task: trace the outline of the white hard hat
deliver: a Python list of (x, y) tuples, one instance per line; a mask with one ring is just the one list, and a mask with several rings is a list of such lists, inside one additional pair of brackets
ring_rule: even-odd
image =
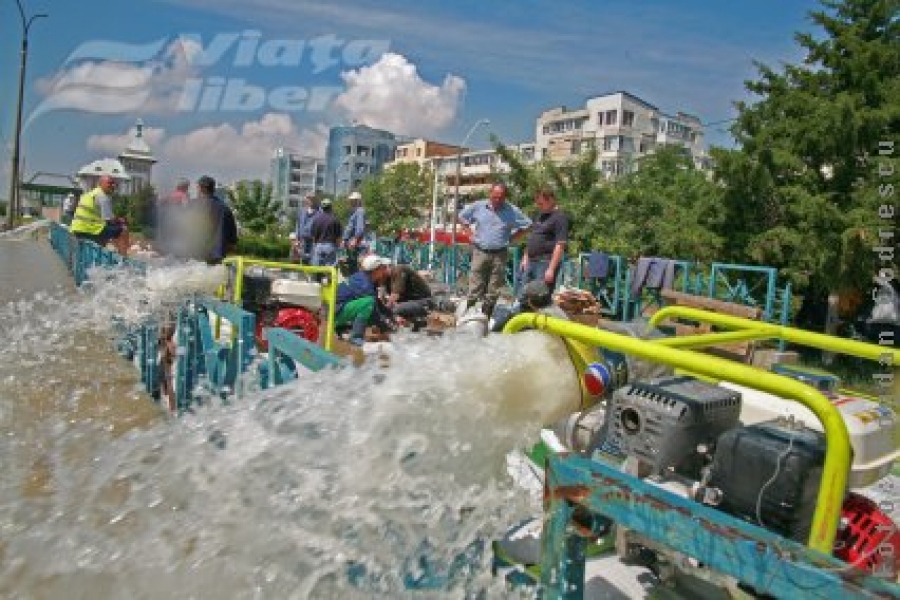
[(349, 194), (348, 199), (351, 200), (361, 200), (362, 198), (361, 194), (359, 192), (355, 191)]
[(389, 259), (372, 254), (368, 255), (362, 260), (361, 267), (363, 271), (373, 271), (382, 266), (390, 266), (393, 262)]

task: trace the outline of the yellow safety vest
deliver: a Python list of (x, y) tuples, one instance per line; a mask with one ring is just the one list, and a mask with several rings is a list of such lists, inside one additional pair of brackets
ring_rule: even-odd
[(82, 233), (92, 235), (98, 235), (104, 228), (105, 222), (101, 217), (100, 208), (97, 202), (98, 195), (102, 193), (102, 189), (98, 187), (82, 195), (79, 200), (70, 229), (71, 233)]

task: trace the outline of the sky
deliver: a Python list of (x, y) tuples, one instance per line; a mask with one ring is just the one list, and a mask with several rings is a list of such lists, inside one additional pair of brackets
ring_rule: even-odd
[[(159, 162), (154, 171), (154, 182), (165, 190), (177, 177), (209, 174), (226, 182), (242, 178), (267, 178), (272, 151), (281, 145), (307, 154), (324, 156), (328, 127), (358, 122), (408, 136), (459, 144), (479, 119), (491, 120), (470, 137), (469, 147), (488, 148), (493, 134), (506, 144), (534, 141), (536, 117), (556, 105), (579, 109), (587, 98), (618, 90), (630, 92), (668, 113), (689, 112), (707, 123), (707, 142), (731, 147), (727, 120), (735, 117), (734, 101), (750, 100), (743, 83), (757, 76), (755, 61), (774, 67), (801, 61), (802, 53), (792, 36), (799, 31), (817, 33), (807, 14), (820, 6), (812, 0), (681, 0), (516, 0), (475, 1), (327, 0), (22, 0), (27, 14), (46, 13), (30, 29), (21, 150), (25, 180), (37, 172), (73, 173), (92, 160), (119, 154), (127, 144), (137, 117), (145, 123), (144, 134)], [(0, 0), (0, 197), (6, 197), (15, 118), (21, 25), (15, 0)]]

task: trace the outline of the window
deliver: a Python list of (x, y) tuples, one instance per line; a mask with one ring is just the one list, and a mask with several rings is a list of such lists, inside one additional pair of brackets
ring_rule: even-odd
[(617, 151), (621, 149), (623, 140), (622, 136), (605, 136), (603, 142), (603, 151)]
[(606, 125), (615, 125), (617, 122), (617, 110), (610, 110), (605, 112), (606, 120)]
[(624, 110), (623, 113), (623, 118), (622, 122), (623, 126), (630, 127), (634, 125), (634, 114), (632, 111)]

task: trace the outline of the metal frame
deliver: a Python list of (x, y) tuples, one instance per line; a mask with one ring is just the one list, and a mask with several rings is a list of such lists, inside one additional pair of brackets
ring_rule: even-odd
[[(581, 598), (584, 587), (585, 534), (589, 537), (613, 521), (716, 570), (753, 586), (758, 591), (785, 597), (823, 598), (870, 597), (900, 597), (900, 586), (869, 576), (830, 556), (834, 543), (851, 460), (849, 434), (839, 411), (817, 390), (800, 382), (734, 362), (669, 346), (700, 347), (727, 340), (781, 336), (793, 341), (874, 360), (884, 359), (886, 348), (725, 315), (681, 307), (669, 307), (654, 315), (656, 323), (672, 315), (730, 325), (735, 331), (686, 337), (691, 343), (672, 340), (641, 340), (538, 314), (522, 314), (511, 319), (504, 331), (511, 334), (529, 327), (555, 334), (567, 340), (631, 354), (711, 379), (726, 380), (798, 401), (811, 410), (822, 423), (826, 438), (826, 454), (810, 535), (806, 547), (723, 513), (675, 495), (613, 467), (571, 455), (549, 458), (546, 491), (548, 518), (544, 527), (542, 561), (542, 593), (549, 598)], [(900, 351), (892, 350), (892, 360), (900, 360)], [(585, 532), (585, 513), (592, 517)]]
[[(725, 574), (753, 587), (756, 592), (783, 598), (816, 598), (840, 600), (851, 598), (900, 598), (900, 587), (880, 578), (864, 574), (842, 561), (716, 510), (686, 499), (606, 464), (577, 456), (549, 455), (547, 471), (547, 508), (549, 515), (542, 541), (542, 598), (583, 598), (585, 573), (584, 557), (588, 539), (611, 520), (618, 525), (635, 531), (656, 543), (674, 548), (701, 561), (706, 567)], [(577, 510), (592, 515), (594, 528), (588, 531), (578, 531), (584, 518), (575, 519)]]
[(283, 384), (297, 376), (296, 369), (292, 369), (285, 363), (285, 359), (289, 359), (295, 364), (299, 364), (311, 371), (316, 372), (329, 367), (337, 367), (346, 365), (345, 361), (316, 345), (282, 328), (267, 328), (264, 334), (269, 344), (268, 371), (264, 388)]
[[(326, 284), (322, 285), (321, 299), (327, 304), (327, 324), (324, 348), (330, 351), (333, 347), (335, 333), (334, 329), (338, 280), (336, 268), (323, 266), (308, 266), (290, 263), (285, 263), (239, 257), (230, 257), (223, 260), (226, 270), (230, 268), (234, 269), (234, 286), (230, 302), (240, 305), (243, 295), (243, 275), (246, 267), (255, 266), (280, 270), (301, 272), (311, 276), (320, 275), (325, 275), (328, 280)], [(220, 291), (219, 296), (223, 299), (227, 291), (225, 286)]]
[(798, 381), (724, 359), (670, 347), (661, 344), (624, 336), (543, 315), (529, 313), (516, 316), (506, 326), (503, 332), (512, 333), (528, 328), (545, 331), (587, 344), (633, 355), (704, 376), (726, 380), (755, 389), (800, 402), (812, 411), (822, 423), (827, 443), (821, 486), (818, 495), (808, 546), (826, 553), (830, 552), (834, 542), (850, 466), (851, 454), (848, 430), (839, 411), (820, 392)]

